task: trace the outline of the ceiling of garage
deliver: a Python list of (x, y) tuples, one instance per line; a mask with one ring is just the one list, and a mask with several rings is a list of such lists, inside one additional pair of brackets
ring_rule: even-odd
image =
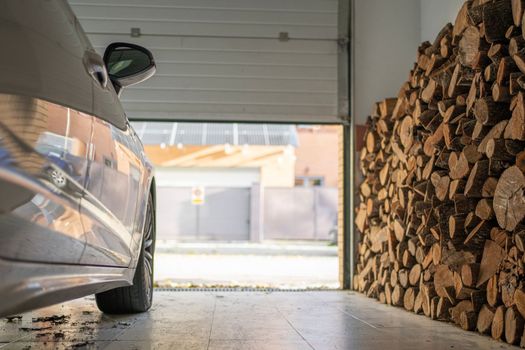
[[(338, 43), (338, 0), (330, 0), (97, 0), (69, 0), (96, 49), (101, 53), (109, 43), (116, 41), (132, 42), (152, 49), (159, 69), (155, 77), (144, 83), (124, 90), (122, 98), (130, 120), (188, 120), (314, 122), (338, 122), (338, 61), (340, 54)], [(131, 37), (132, 28), (141, 32), (140, 37)]]

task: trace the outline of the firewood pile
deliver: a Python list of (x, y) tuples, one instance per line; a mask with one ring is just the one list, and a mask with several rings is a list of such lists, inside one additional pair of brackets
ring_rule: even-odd
[(463, 5), (454, 24), (446, 24), (433, 43), (425, 42), (418, 48), (417, 61), (396, 98), (390, 98), (376, 104), (368, 121), (364, 147), (359, 157), (364, 180), (359, 188), (360, 203), (356, 211), (356, 225), (360, 234), (355, 289), (382, 302), (439, 320), (453, 322), (466, 330), (477, 331), (503, 341), (525, 347), (524, 323), (525, 311), (525, 114), (525, 0), (470, 0)]

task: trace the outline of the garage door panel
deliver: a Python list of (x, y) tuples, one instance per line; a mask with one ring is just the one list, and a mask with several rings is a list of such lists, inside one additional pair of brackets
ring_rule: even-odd
[[(323, 83), (331, 81), (330, 86), (335, 86), (336, 82), (336, 67), (330, 68), (318, 67), (315, 69), (305, 69), (305, 67), (291, 66), (282, 66), (248, 65), (241, 66), (234, 64), (192, 63), (165, 63), (158, 67), (157, 73), (154, 78), (166, 77), (183, 78), (207, 78), (211, 80), (218, 78), (226, 78), (229, 82), (234, 83), (240, 79), (258, 79), (257, 83), (263, 83), (263, 80), (270, 80), (275, 79), (280, 82), (292, 79), (299, 84), (306, 85), (305, 81), (309, 81), (308, 85), (319, 82)], [(150, 83), (147, 80), (144, 84)]]
[(264, 52), (254, 50), (253, 52), (208, 50), (204, 49), (200, 50), (182, 49), (173, 50), (169, 49), (160, 49), (150, 48), (155, 55), (156, 62), (160, 65), (166, 63), (189, 63), (193, 62), (223, 64), (254, 65), (262, 65), (266, 64), (277, 65), (301, 66), (312, 67), (335, 67), (335, 61), (336, 55), (326, 54), (328, 55), (315, 54), (293, 53)]
[(303, 0), (299, 1), (295, 0), (267, 0), (263, 1), (255, 0), (223, 0), (219, 1), (213, 0), (150, 0), (146, 3), (142, 0), (113, 0), (104, 3), (99, 0), (75, 0), (71, 2), (83, 6), (103, 6), (124, 7), (176, 9), (183, 10), (190, 10), (194, 9), (203, 10), (230, 11), (234, 10), (257, 11), (273, 11), (277, 10), (281, 11), (303, 13), (308, 13), (312, 12), (319, 13), (330, 13), (335, 14), (337, 11), (337, 0)]
[(198, 91), (220, 91), (229, 92), (233, 91), (250, 92), (277, 92), (281, 93), (288, 92), (297, 94), (302, 93), (328, 93), (333, 95), (336, 91), (336, 81), (316, 80), (305, 82), (305, 80), (269, 78), (260, 81), (250, 78), (236, 78), (210, 77), (211, 76), (199, 77), (195, 76), (189, 77), (175, 77), (158, 74), (147, 81), (135, 87), (130, 87), (129, 91), (137, 90), (160, 89), (172, 90), (183, 89), (192, 89)]
[[(177, 21), (186, 22), (191, 18), (191, 22), (214, 23), (237, 23), (241, 18), (244, 23), (258, 23), (272, 26), (286, 24), (292, 24), (333, 27), (332, 17), (335, 15), (331, 12), (309, 12), (305, 11), (299, 12), (284, 11), (276, 9), (243, 9), (229, 8), (225, 9), (203, 8), (167, 7), (169, 6), (160, 7), (144, 6), (140, 7), (106, 6), (104, 6), (104, 17), (122, 20), (139, 18), (150, 19), (156, 21), (179, 22)], [(76, 7), (78, 15), (87, 18), (95, 19), (100, 17), (100, 11), (101, 5), (95, 5), (80, 4)]]
[(126, 94), (125, 99), (134, 100), (145, 99), (152, 102), (159, 101), (182, 101), (196, 103), (236, 103), (241, 100), (246, 104), (256, 103), (261, 104), (307, 104), (329, 105), (333, 102), (331, 93), (314, 92), (310, 93), (300, 92), (296, 93), (280, 92), (243, 92), (242, 90), (232, 91), (204, 91), (180, 89), (176, 90), (152, 89), (137, 89), (139, 88), (123, 92)]
[[(335, 62), (336, 55), (328, 54), (324, 55), (318, 54), (290, 53), (269, 52), (257, 51), (249, 52), (231, 51), (231, 52), (201, 49), (196, 50), (184, 49), (158, 49), (147, 46), (154, 54), (155, 60), (160, 66), (166, 64), (188, 63), (215, 64), (220, 65), (224, 64), (243, 65), (255, 65), (305, 67), (314, 68), (320, 67), (325, 68), (336, 68)], [(103, 51), (102, 47), (97, 50)]]
[(307, 42), (300, 40), (281, 41), (274, 39), (259, 38), (254, 42), (254, 38), (249, 38), (231, 37), (227, 38), (205, 37), (169, 36), (152, 36), (130, 37), (129, 33), (123, 34), (97, 34), (91, 33), (89, 36), (92, 44), (102, 50), (113, 41), (124, 41), (131, 42), (148, 47), (153, 50), (158, 49), (180, 49), (178, 48), (226, 51), (234, 51), (238, 50), (243, 51), (273, 52), (309, 54), (338, 54), (338, 46), (332, 41), (324, 41), (314, 40)]
[(303, 0), (299, 1), (295, 0), (267, 0), (263, 1), (257, 0), (166, 0), (149, 0), (146, 2), (143, 0), (111, 0), (104, 3), (99, 0), (73, 0), (71, 4), (77, 4), (113, 6), (121, 6), (126, 7), (131, 6), (142, 7), (156, 7), (186, 9), (207, 9), (226, 10), (243, 9), (255, 11), (260, 10), (276, 10), (307, 13), (308, 12), (324, 12), (336, 14), (338, 6), (336, 0)]
[[(296, 123), (305, 123), (306, 120), (311, 123), (325, 123), (328, 121), (333, 120), (333, 116), (330, 114), (324, 115), (320, 114), (310, 115), (301, 114), (295, 115), (288, 114), (284, 120), (281, 114), (247, 113), (235, 113), (231, 112), (223, 113), (215, 111), (214, 112), (206, 113), (201, 111), (195, 112), (184, 112), (184, 114), (174, 114), (172, 111), (168, 112), (159, 112), (161, 111), (149, 112), (133, 111), (127, 114), (130, 119), (135, 121), (148, 120), (163, 120), (190, 121), (213, 122), (236, 121), (263, 120), (267, 123), (287, 123), (291, 124)], [(173, 119), (173, 115), (178, 115), (177, 119)]]
[[(295, 115), (289, 110), (299, 111), (298, 115), (308, 115), (313, 112), (312, 116), (318, 115), (323, 116), (329, 115), (334, 112), (331, 106), (309, 105), (284, 105), (268, 104), (262, 103), (258, 105), (247, 105), (243, 103), (229, 103), (203, 102), (200, 106), (193, 102), (181, 101), (171, 101), (153, 102), (130, 100), (123, 101), (129, 106), (127, 114), (131, 118), (142, 119), (138, 116), (143, 112), (154, 111), (149, 114), (143, 113), (149, 117), (156, 115), (162, 115), (162, 113), (158, 114), (156, 112), (163, 112), (168, 113), (174, 111), (184, 120), (189, 119), (184, 113), (215, 113), (227, 115), (233, 113), (247, 116), (251, 113), (262, 116), (281, 115), (285, 113), (291, 116)], [(231, 121), (231, 118), (226, 119)]]
[[(204, 113), (199, 111), (199, 112), (190, 113), (190, 112), (185, 113), (186, 119), (182, 118), (177, 121), (184, 122), (194, 122), (198, 121), (205, 122), (221, 122), (233, 118), (238, 118), (236, 120), (248, 120), (248, 118), (261, 118), (258, 120), (265, 120), (269, 123), (283, 123), (282, 119), (280, 115), (261, 114), (249, 113), (251, 114), (235, 113), (218, 113), (220, 112)], [(304, 115), (299, 115), (295, 116), (290, 116), (288, 120), (285, 122), (286, 124), (295, 123), (304, 123)], [(170, 113), (156, 112), (146, 120), (159, 120), (166, 119), (168, 114)], [(141, 118), (131, 116), (132, 120), (138, 121)], [(317, 115), (312, 117), (312, 120), (316, 120)], [(327, 117), (322, 115), (319, 117)]]
[[(118, 33), (122, 34), (129, 33), (131, 27), (140, 27), (142, 32), (146, 34), (167, 35), (197, 35), (228, 36), (255, 37), (277, 37), (279, 32), (288, 32), (290, 37), (297, 38), (310, 38), (327, 39), (334, 38), (337, 34), (337, 26), (328, 27), (324, 26), (300, 25), (283, 24), (275, 25), (232, 23), (186, 22), (153, 21), (149, 19), (138, 18), (130, 20), (126, 19), (94, 19), (84, 18), (82, 22), (85, 29), (88, 33)], [(213, 27), (214, 31), (207, 27)]]
[[(210, 120), (239, 121), (243, 120), (262, 121), (262, 117), (284, 122), (338, 122), (338, 64), (341, 54), (337, 41), (337, 1), (325, 0), (284, 1), (226, 0), (109, 0), (105, 2), (86, 0), (70, 0), (94, 46), (101, 54), (110, 42), (120, 41), (135, 43), (149, 48), (153, 53), (158, 66), (157, 75), (148, 81), (124, 91), (122, 98), (128, 117), (136, 119), (156, 119), (189, 120), (211, 115)], [(129, 34), (132, 27), (139, 27), (143, 35), (132, 38)], [(288, 32), (292, 40), (280, 41), (278, 37), (280, 31)], [(309, 40), (295, 40), (302, 37)]]

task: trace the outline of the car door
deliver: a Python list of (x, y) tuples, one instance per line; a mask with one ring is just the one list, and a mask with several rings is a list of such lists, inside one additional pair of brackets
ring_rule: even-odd
[(19, 260), (60, 263), (79, 263), (86, 243), (79, 208), (86, 180), (92, 125), (94, 76), (86, 69), (85, 55), (89, 48), (78, 31), (79, 25), (66, 2), (59, 0), (44, 1), (36, 0), (6, 0), (0, 2), (0, 40), (2, 47), (0, 58), (0, 199), (0, 257)]
[(87, 243), (86, 250), (82, 258), (82, 264), (112, 266), (128, 266), (132, 259), (132, 252), (136, 251), (133, 246), (134, 242), (133, 235), (139, 235), (140, 228), (136, 219), (142, 215), (143, 201), (146, 176), (141, 146), (133, 130), (129, 124), (113, 86), (110, 82), (107, 86), (94, 86), (94, 114), (93, 129), (91, 141), (92, 153), (88, 169), (86, 190), (81, 211), (88, 207), (94, 209), (108, 220), (91, 220), (88, 215), (83, 215), (83, 220), (87, 233)]

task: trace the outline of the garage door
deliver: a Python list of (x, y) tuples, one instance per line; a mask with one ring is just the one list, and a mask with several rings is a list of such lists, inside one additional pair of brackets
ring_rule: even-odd
[(158, 64), (158, 74), (148, 81), (124, 91), (122, 98), (130, 120), (191, 120), (313, 122), (337, 122), (339, 114), (345, 114), (338, 105), (338, 59), (345, 53), (338, 46), (338, 0), (332, 0), (79, 0), (69, 0), (96, 49), (101, 53), (109, 43), (116, 41), (131, 42), (151, 48)]

